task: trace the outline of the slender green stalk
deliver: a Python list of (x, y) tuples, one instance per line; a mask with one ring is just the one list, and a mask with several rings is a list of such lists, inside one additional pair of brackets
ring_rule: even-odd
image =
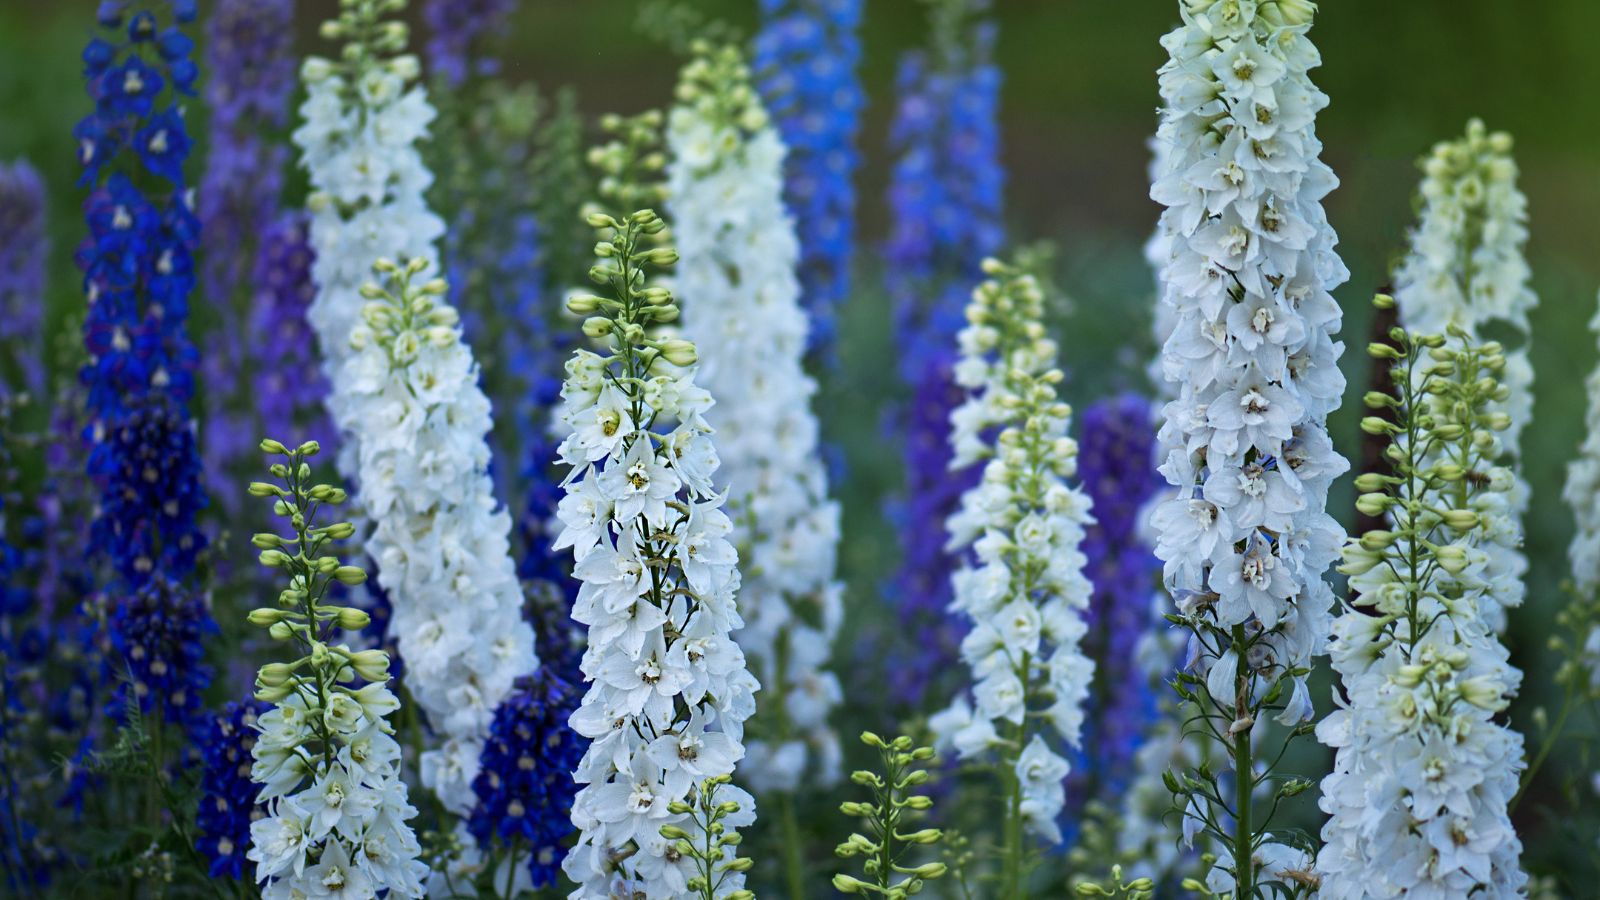
[[(1239, 728), (1234, 736), (1235, 798), (1235, 832), (1233, 844), (1236, 896), (1242, 900), (1248, 900), (1254, 896), (1256, 873), (1254, 855), (1252, 825), (1252, 807), (1254, 780), (1252, 734), (1253, 724)], [(1248, 649), (1243, 625), (1235, 625), (1232, 629), (1234, 650), (1243, 660)], [(1235, 680), (1237, 698), (1248, 698), (1250, 691), (1248, 668), (1241, 666)], [(1241, 715), (1249, 715), (1246, 711), (1240, 710)]]

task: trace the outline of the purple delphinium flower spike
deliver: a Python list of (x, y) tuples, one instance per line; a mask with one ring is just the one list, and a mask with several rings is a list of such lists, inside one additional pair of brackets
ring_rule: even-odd
[(1157, 698), (1145, 669), (1140, 665), (1138, 648), (1150, 627), (1150, 596), (1159, 587), (1161, 563), (1140, 536), (1139, 519), (1147, 502), (1165, 483), (1154, 465), (1155, 432), (1150, 401), (1129, 392), (1090, 405), (1081, 412), (1077, 475), (1093, 503), (1095, 523), (1087, 529), (1082, 548), (1087, 560), (1085, 571), (1093, 585), (1083, 646), (1097, 667), (1084, 725), (1083, 754), (1074, 763), (1067, 794), (1074, 801), (1062, 819), (1066, 829), (1075, 829), (1085, 800), (1098, 799), (1114, 806), (1133, 774), (1134, 756), (1156, 711)]
[(23, 389), (40, 398), (45, 388), (45, 373), (40, 345), (43, 324), (45, 273), (50, 247), (45, 228), (45, 190), (37, 169), (23, 159), (11, 164), (0, 164), (0, 341), (5, 347), (0, 395), (10, 396)]
[(902, 560), (892, 588), (903, 629), (915, 642), (897, 654), (890, 675), (896, 699), (912, 705), (919, 704), (935, 674), (953, 662), (961, 634), (947, 614), (953, 560), (944, 551), (945, 521), (979, 473), (949, 474), (948, 416), (962, 397), (952, 378), (956, 334), (962, 326), (965, 301), (981, 277), (980, 261), (998, 251), (1003, 240), (1001, 207), (1004, 176), (999, 159), (998, 108), (1000, 73), (992, 61), (995, 29), (981, 14), (989, 8), (986, 0), (935, 6), (935, 46), (906, 55), (897, 82), (899, 102), (890, 138), (895, 160), (888, 196), (894, 220), (886, 250), (887, 287), (893, 306), (900, 375), (911, 391), (911, 403), (891, 423), (904, 449), (905, 489), (890, 511), (901, 538)]
[(205, 409), (202, 445), (209, 487), (231, 514), (239, 509), (242, 493), (236, 489), (236, 463), (251, 456), (259, 435), (295, 432), (259, 431), (249, 415), (250, 400), (271, 394), (247, 382), (246, 347), (252, 343), (245, 307), (251, 297), (240, 286), (249, 285), (257, 254), (257, 237), (275, 220), (289, 148), (266, 138), (286, 126), (295, 77), (295, 61), (292, 51), (293, 0), (219, 0), (206, 26), (207, 102), (210, 108), (209, 150), (198, 196), (198, 215), (206, 231), (200, 287), (216, 314), (215, 348), (203, 361)]
[(811, 317), (810, 348), (831, 362), (834, 350), (836, 308), (848, 295), (855, 233), (856, 196), (853, 178), (860, 161), (856, 142), (864, 96), (859, 80), (861, 0), (760, 0), (762, 27), (754, 41), (753, 62), (757, 86), (787, 146), (785, 199), (795, 219), (801, 247), (802, 300)]
[(498, 60), (488, 56), (472, 54), (472, 46), (479, 37), (496, 32), (516, 7), (518, 0), (429, 0), (423, 8), (423, 18), (431, 33), (426, 45), (428, 70), (443, 80), (447, 87), (457, 88), (472, 75), (491, 75), (498, 71)]

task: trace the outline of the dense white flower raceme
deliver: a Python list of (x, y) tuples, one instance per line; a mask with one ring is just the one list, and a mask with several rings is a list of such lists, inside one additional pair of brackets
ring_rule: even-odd
[(722, 464), (715, 482), (729, 491), (728, 509), (744, 572), (739, 601), (745, 623), (735, 636), (767, 692), (762, 714), (755, 718), (741, 769), (753, 791), (793, 791), (802, 783), (833, 783), (839, 775), (840, 746), (827, 718), (842, 696), (837, 676), (825, 670), (842, 617), (841, 587), (834, 577), (839, 530), (837, 505), (828, 498), (827, 476), (818, 446), (818, 424), (810, 405), (817, 386), (802, 366), (808, 326), (795, 273), (799, 250), (793, 223), (782, 205), (784, 148), (751, 87), (737, 49), (707, 50), (686, 69), (679, 87), (680, 105), (668, 116), (669, 206), (681, 261), (676, 270), (677, 289), (688, 301), (683, 320), (700, 353), (699, 382), (718, 399), (706, 418), (714, 429)]
[(1410, 250), (1395, 272), (1395, 292), (1402, 323), (1414, 332), (1443, 334), (1452, 323), (1482, 341), (1494, 336), (1513, 338), (1502, 379), (1510, 395), (1495, 406), (1510, 415), (1511, 425), (1502, 436), (1515, 480), (1512, 492), (1484, 498), (1494, 539), (1483, 548), (1491, 556), (1485, 575), (1499, 584), (1486, 598), (1483, 613), (1498, 632), (1506, 628), (1505, 608), (1521, 605), (1528, 562), (1522, 549), (1523, 523), (1531, 491), (1520, 470), (1519, 434), (1531, 419), (1533, 371), (1529, 351), (1529, 315), (1538, 302), (1529, 285), (1530, 270), (1525, 258), (1527, 202), (1517, 186), (1518, 169), (1512, 156), (1512, 137), (1504, 132), (1488, 132), (1481, 121), (1472, 120), (1463, 138), (1439, 143), (1423, 161), (1419, 219), (1410, 236)]
[[(600, 263), (590, 275), (612, 292), (606, 297), (574, 297), (568, 307), (594, 316), (584, 323), (587, 335), (608, 340), (603, 354), (579, 349), (568, 362), (561, 419), (572, 430), (559, 447), (560, 459), (571, 467), (558, 513), (563, 529), (553, 546), (573, 550), (580, 587), (572, 617), (588, 628), (588, 644), (580, 666), (590, 686), (570, 725), (592, 742), (574, 776), (581, 786), (571, 816), (581, 835), (562, 868), (578, 886), (572, 898), (703, 896), (687, 887), (701, 867), (661, 833), (664, 825), (694, 832), (690, 803), (704, 779), (729, 774), (743, 757), (744, 722), (754, 713), (757, 683), (729, 632), (743, 624), (734, 600), (740, 581), (732, 524), (713, 484), (719, 462), (706, 419), (713, 397), (694, 382), (694, 345), (680, 339), (650, 337), (653, 326), (677, 318), (670, 292), (658, 285), (646, 288), (646, 269), (672, 262), (677, 254), (665, 247), (649, 248), (647, 238), (665, 226), (655, 214), (644, 210), (619, 223), (599, 213), (590, 218), (602, 232)], [(754, 800), (731, 783), (720, 788), (718, 800), (737, 802), (742, 813), (723, 822), (730, 830), (754, 821)], [(727, 871), (713, 892), (718, 898), (742, 889), (743, 874)]]
[(441, 743), (421, 756), (422, 779), (453, 813), (465, 814), (474, 802), (471, 783), (494, 711), (518, 677), (537, 669), (532, 632), (521, 616), (522, 596), (509, 548), (510, 516), (494, 502), (488, 470), (489, 402), (481, 391), (471, 352), (461, 339), (457, 312), (444, 301), (445, 283), (440, 279), (416, 288), (409, 278), (427, 271), (425, 261), (416, 260), (382, 292), (369, 285), (362, 324), (355, 329), (332, 402), (336, 420), (362, 436), (356, 456), (363, 512), (375, 523), (366, 545), (393, 606), (392, 628), (407, 667), (407, 686)]
[[(1348, 464), (1333, 448), (1324, 425), (1345, 387), (1336, 363), (1343, 347), (1333, 340), (1342, 312), (1329, 291), (1348, 277), (1320, 202), (1338, 181), (1322, 161), (1313, 119), (1328, 101), (1307, 75), (1321, 60), (1307, 33), (1315, 6), (1300, 0), (1193, 2), (1180, 3), (1183, 24), (1162, 39), (1171, 59), (1160, 69), (1162, 170), (1150, 193), (1162, 205), (1163, 301), (1175, 315), (1163, 351), (1163, 373), (1177, 395), (1164, 409), (1162, 472), (1175, 489), (1151, 514), (1167, 586), (1192, 632), (1189, 658), (1210, 714), (1237, 755), (1273, 694), (1277, 720), (1291, 726), (1313, 716), (1305, 675), (1327, 639), (1333, 595), (1324, 578), (1344, 535), (1325, 510), (1328, 489)], [(1219, 861), (1214, 878), (1230, 877), (1237, 853)], [(1251, 821), (1252, 841), (1260, 840), (1261, 822)], [(1224, 824), (1230, 815), (1217, 807), (1216, 819)]]
[(971, 621), (972, 629), (961, 645), (962, 658), (972, 670), (973, 689), (929, 721), (937, 741), (965, 759), (987, 759), (997, 754), (1012, 769), (1021, 791), (1021, 811), (1031, 831), (1052, 843), (1062, 840), (1056, 820), (1064, 804), (1068, 761), (1056, 748), (1078, 743), (1095, 664), (1080, 651), (1091, 587), (1083, 572), (1085, 560), (1079, 547), (1091, 518), (1089, 497), (1067, 482), (1075, 474), (1077, 445), (1068, 435), (1071, 409), (1057, 398), (1054, 385), (1062, 379), (1055, 343), (1043, 335), (1043, 295), (1033, 276), (991, 259), (983, 264), (990, 277), (975, 290), (959, 340), (960, 354), (954, 376), (969, 398), (951, 414), (954, 467), (984, 464), (982, 481), (963, 495), (959, 510), (949, 519), (949, 548), (966, 558), (952, 578), (955, 598), (951, 608)]
[[(1507, 392), (1497, 381), (1506, 364), (1498, 347), (1415, 339), (1404, 344), (1392, 375), (1402, 399), (1392, 416), (1394, 478), (1372, 473), (1359, 479), (1363, 512), (1388, 514), (1387, 529), (1370, 532), (1345, 550), (1353, 601), (1335, 623), (1331, 654), (1347, 699), (1316, 728), (1319, 739), (1336, 750), (1334, 770), (1322, 781), (1321, 807), (1329, 814), (1316, 866), (1324, 899), (1522, 897), (1528, 881), (1518, 862), (1521, 846), (1507, 812), (1524, 767), (1522, 738), (1499, 717), (1522, 680), (1484, 614), (1505, 583), (1490, 572), (1494, 524), (1478, 514), (1486, 497), (1512, 491), (1513, 474), (1499, 463), (1503, 449), (1495, 434), (1508, 424), (1494, 408)], [(1430, 351), (1439, 353), (1448, 370), (1431, 360)]]
[(315, 517), (343, 501), (343, 491), (326, 484), (311, 485), (308, 459), (319, 450), (313, 442), (291, 451), (274, 441), (264, 441), (262, 449), (285, 458), (272, 469), (283, 485), (256, 483), (250, 493), (271, 499), (294, 533), (257, 535), (252, 543), (263, 548), (262, 563), (284, 571), (288, 581), (275, 606), (253, 610), (249, 621), (272, 629), (274, 647), (293, 649), (299, 659), (263, 665), (256, 680), (256, 698), (275, 704), (254, 722), (259, 734), (252, 746), (251, 780), (261, 786), (257, 798), (266, 814), (251, 823), (248, 858), (255, 863), (263, 897), (273, 900), (308, 898), (422, 897), (428, 869), (418, 858), (422, 849), (407, 821), (416, 815), (400, 775), (401, 752), (388, 717), (401, 706), (387, 686), (389, 660), (382, 650), (355, 651), (333, 641), (340, 629), (359, 628), (368, 619), (363, 612), (326, 603), (328, 590), (335, 580), (354, 585), (366, 577), (359, 568), (339, 565), (332, 543), (355, 533), (349, 523), (321, 524)]
[[(316, 252), (317, 295), (309, 311), (333, 386), (329, 406), (343, 437), (340, 463), (359, 487), (359, 509), (372, 528), (366, 547), (394, 611), (390, 627), (408, 669), (407, 685), (436, 739), (419, 762), (423, 783), (456, 815), (468, 813), (474, 801), (471, 783), (495, 708), (510, 692), (514, 679), (537, 668), (531, 630), (521, 617), (522, 596), (510, 550), (510, 516), (494, 502), (486, 438), (492, 426), (489, 404), (478, 385), (478, 369), (436, 281), (413, 291), (419, 310), (394, 290), (433, 269), (442, 222), (427, 209), (422, 193), (432, 180), (416, 148), (434, 114), (420, 87), (406, 87), (417, 71), (414, 58), (367, 55), (364, 64), (338, 66), (312, 58), (305, 66), (309, 95), (302, 109), (305, 121), (295, 135), (311, 177), (311, 239)], [(362, 286), (375, 260), (399, 257), (407, 269), (387, 293)], [(355, 13), (346, 13), (340, 34), (364, 34)]]

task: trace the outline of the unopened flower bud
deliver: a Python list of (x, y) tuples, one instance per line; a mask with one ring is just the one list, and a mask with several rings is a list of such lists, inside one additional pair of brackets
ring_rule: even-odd
[(290, 639), (293, 635), (294, 631), (288, 623), (280, 621), (271, 625), (268, 631), (269, 636), (274, 640), (283, 641)]
[(278, 662), (264, 664), (259, 670), (257, 677), (257, 684), (269, 687), (278, 687), (283, 685), (293, 676), (293, 669), (289, 664)]
[(351, 654), (348, 661), (350, 665), (360, 677), (369, 682), (382, 682), (387, 680), (390, 661), (388, 655), (384, 651), (375, 649), (368, 649)]
[(344, 607), (339, 610), (337, 621), (341, 628), (347, 630), (358, 630), (367, 626), (371, 620), (370, 615), (361, 609), (350, 607)]
[(1462, 532), (1475, 528), (1479, 523), (1480, 519), (1476, 512), (1466, 509), (1453, 509), (1445, 512), (1441, 518), (1446, 525), (1455, 531)]
[(693, 365), (698, 359), (695, 345), (687, 340), (675, 339), (669, 339), (660, 342), (659, 349), (662, 355), (666, 360), (674, 365), (682, 367)]
[(353, 586), (367, 581), (367, 575), (363, 569), (355, 566), (339, 566), (332, 571), (333, 578), (341, 583)]

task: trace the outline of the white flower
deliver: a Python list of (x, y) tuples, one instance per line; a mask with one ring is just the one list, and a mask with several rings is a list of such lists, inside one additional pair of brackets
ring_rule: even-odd
[[(710, 494), (713, 469), (717, 488), (726, 490), (731, 528), (691, 523), (683, 568), (700, 591), (710, 568), (726, 566), (736, 545), (745, 570), (739, 605), (745, 622), (734, 636), (766, 689), (771, 711), (751, 721), (751, 754), (741, 768), (754, 791), (788, 790), (801, 783), (826, 784), (836, 777), (837, 737), (829, 725), (838, 690), (817, 689), (819, 672), (828, 662), (843, 613), (835, 576), (839, 510), (831, 499), (811, 402), (817, 386), (803, 367), (808, 327), (796, 274), (800, 248), (784, 200), (784, 150), (744, 72), (734, 68), (725, 50), (700, 60), (695, 91), (672, 110), (668, 120), (668, 201), (680, 262), (674, 275), (684, 298), (684, 329), (699, 351), (698, 381), (718, 399), (703, 418), (715, 430), (716, 446), (697, 428), (681, 427), (668, 436), (669, 464), (700, 496)], [(751, 131), (743, 121), (765, 123)]]
[(451, 813), (466, 814), (475, 800), (469, 785), (495, 707), (509, 692), (515, 678), (537, 668), (531, 631), (521, 616), (523, 598), (509, 550), (510, 517), (494, 503), (486, 438), (493, 424), (471, 351), (460, 339), (453, 310), (435, 300), (430, 318), (393, 309), (374, 320), (361, 290), (377, 260), (420, 261), (423, 270), (410, 272), (419, 286), (436, 267), (443, 222), (428, 209), (424, 194), (433, 179), (416, 147), (435, 115), (421, 86), (408, 87), (402, 66), (365, 54), (358, 70), (318, 79), (308, 82), (302, 125), (293, 135), (312, 184), (310, 240), (316, 252), (313, 274), (318, 290), (309, 310), (332, 391), (328, 405), (341, 434), (340, 469), (360, 489), (356, 501), (374, 526), (366, 547), (395, 611), (391, 628), (412, 675), (407, 685), (441, 745), (452, 746), (450, 760), (431, 747), (420, 761), (425, 783)]
[[(1473, 119), (1462, 138), (1438, 143), (1424, 161), (1419, 220), (1410, 235), (1410, 250), (1394, 273), (1395, 295), (1403, 324), (1413, 332), (1443, 334), (1451, 323), (1464, 329), (1476, 339), (1486, 340), (1488, 332), (1511, 335), (1502, 380), (1510, 395), (1492, 410), (1510, 414), (1511, 427), (1500, 435), (1513, 464), (1516, 484), (1509, 497), (1513, 507), (1487, 577), (1519, 585), (1528, 563), (1520, 548), (1531, 489), (1521, 475), (1519, 435), (1531, 420), (1533, 372), (1529, 355), (1529, 317), (1539, 300), (1529, 286), (1531, 272), (1525, 257), (1527, 202), (1517, 185), (1518, 169), (1511, 154), (1512, 136), (1502, 132), (1488, 132), (1482, 121)], [(1497, 632), (1505, 630), (1505, 608), (1519, 606), (1523, 596), (1521, 587), (1487, 597), (1484, 614)]]
[[(733, 527), (710, 486), (718, 462), (702, 415), (713, 407), (710, 395), (694, 384), (694, 374), (615, 337), (606, 355), (582, 354), (567, 370), (568, 427), (583, 428), (602, 403), (630, 410), (631, 433), (613, 443), (601, 428), (592, 447), (568, 434), (564, 456), (572, 466), (558, 514), (563, 527), (554, 545), (573, 548), (580, 587), (572, 617), (588, 627), (588, 645), (580, 665), (589, 687), (569, 725), (592, 741), (573, 776), (581, 786), (571, 813), (579, 838), (563, 863), (565, 874), (580, 886), (574, 896), (691, 897), (688, 882), (699, 870), (660, 834), (662, 826), (696, 827), (691, 817), (670, 812), (673, 803), (686, 802), (708, 777), (731, 774), (744, 755), (744, 722), (754, 712), (757, 684), (728, 633), (742, 621), (734, 598), (740, 587), (739, 554), (727, 538)], [(602, 233), (622, 253), (637, 252), (643, 223)], [(730, 826), (753, 822), (753, 803), (725, 821)], [(600, 379), (615, 385), (618, 398), (592, 386)], [(745, 796), (730, 784), (722, 786), (730, 797)], [(631, 296), (626, 310), (644, 306)], [(619, 329), (639, 327), (629, 319)]]
[(959, 336), (964, 385), (972, 393), (952, 415), (951, 445), (971, 461), (985, 460), (982, 482), (967, 491), (947, 524), (951, 551), (976, 558), (953, 573), (954, 610), (973, 620), (960, 652), (972, 672), (973, 687), (929, 720), (937, 745), (954, 748), (962, 758), (983, 758), (1000, 749), (999, 765), (1012, 768), (1019, 780), (1020, 803), (1030, 831), (1052, 844), (1062, 840), (1056, 820), (1065, 804), (1066, 759), (1052, 748), (1045, 724), (1066, 744), (1077, 746), (1094, 666), (1078, 646), (1087, 629), (1082, 616), (1090, 595), (1079, 545), (1090, 518), (1088, 497), (1066, 483), (1076, 472), (1076, 446), (1067, 436), (1070, 411), (1056, 399), (1056, 346), (1042, 335), (1043, 296), (1034, 278), (993, 259), (984, 264), (993, 277), (974, 292), (966, 329)]
[[(1164, 107), (1157, 137), (1151, 196), (1165, 208), (1146, 254), (1159, 271), (1161, 302), (1155, 333), (1164, 344), (1158, 370), (1168, 393), (1160, 433), (1162, 473), (1174, 489), (1152, 507), (1150, 521), (1172, 606), (1189, 631), (1187, 663), (1215, 703), (1229, 709), (1247, 692), (1236, 719), (1212, 722), (1220, 728), (1253, 724), (1270, 687), (1323, 652), (1331, 596), (1323, 578), (1344, 534), (1325, 512), (1328, 484), (1348, 467), (1327, 438), (1326, 419), (1344, 390), (1337, 367), (1339, 308), (1328, 293), (1347, 277), (1320, 202), (1337, 182), (1321, 159), (1313, 118), (1327, 101), (1306, 74), (1319, 61), (1304, 24), (1285, 28), (1252, 2), (1180, 3), (1182, 24), (1162, 40), (1170, 59), (1158, 72)], [(1153, 799), (1166, 791), (1154, 783), (1163, 757), (1188, 770), (1234, 747), (1183, 748), (1193, 740), (1159, 735), (1139, 762), (1146, 775), (1125, 808), (1139, 826), (1123, 835), (1126, 846), (1151, 847)], [(1182, 825), (1188, 841), (1208, 818), (1226, 827), (1231, 816), (1192, 795)], [(1310, 719), (1309, 694), (1299, 676), (1284, 684), (1285, 716)], [(1243, 635), (1249, 647), (1234, 649), (1235, 635)], [(1224, 853), (1217, 866), (1233, 865)]]

